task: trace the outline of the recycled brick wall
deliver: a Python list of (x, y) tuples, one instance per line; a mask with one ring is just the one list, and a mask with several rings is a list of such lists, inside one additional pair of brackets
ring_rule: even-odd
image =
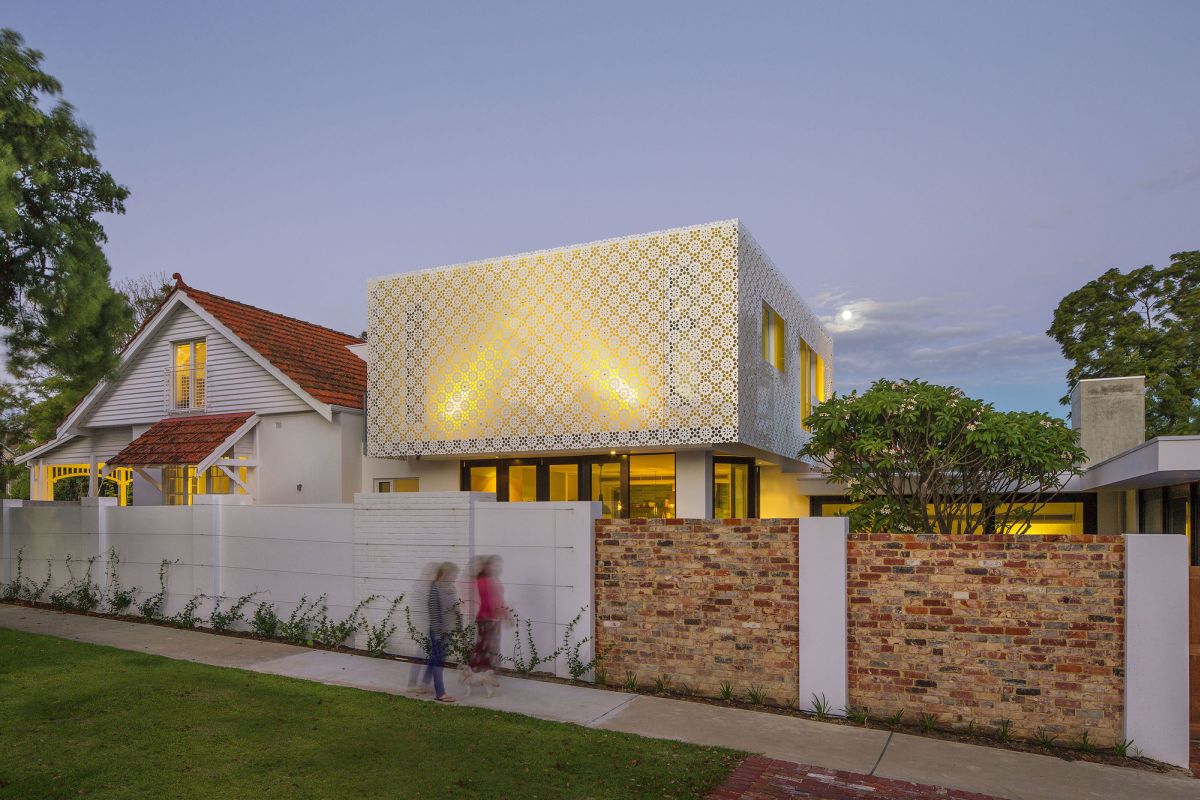
[(596, 520), (596, 628), (598, 652), (606, 652), (605, 665), (610, 682), (623, 682), (627, 671), (636, 672), (640, 684), (652, 685), (655, 678), (670, 674), (673, 689), (691, 688), (698, 694), (718, 697), (722, 681), (731, 684), (737, 696), (744, 699), (751, 686), (759, 686), (776, 704), (795, 700), (798, 687), (798, 520)]
[(940, 725), (994, 727), (1007, 718), (1015, 737), (1030, 737), (1041, 727), (1067, 742), (1086, 730), (1094, 743), (1105, 744), (1122, 738), (1124, 672), (1124, 543), (1120, 536), (935, 536), (900, 534), (851, 534), (848, 541), (849, 695), (852, 705), (869, 707), (873, 716), (883, 717), (902, 709), (911, 723), (922, 713), (936, 714)]

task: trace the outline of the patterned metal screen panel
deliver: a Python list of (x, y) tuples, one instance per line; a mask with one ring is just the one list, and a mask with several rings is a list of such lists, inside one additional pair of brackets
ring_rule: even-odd
[[(739, 359), (748, 351), (739, 342), (738, 262), (742, 228), (733, 220), (392, 276), (372, 281), (369, 290), (368, 454), (376, 456), (493, 454), (739, 442)], [(757, 327), (742, 332), (757, 341)]]
[(374, 280), (369, 290), (369, 451), (375, 455), (503, 453), (735, 441), (737, 424), (736, 223), (726, 222), (538, 252)]

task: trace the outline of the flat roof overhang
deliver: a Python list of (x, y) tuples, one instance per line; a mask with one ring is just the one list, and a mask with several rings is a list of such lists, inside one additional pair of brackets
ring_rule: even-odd
[(1149, 488), (1200, 481), (1200, 436), (1164, 436), (1155, 438), (1087, 468), (1080, 482), (1083, 490), (1109, 490)]

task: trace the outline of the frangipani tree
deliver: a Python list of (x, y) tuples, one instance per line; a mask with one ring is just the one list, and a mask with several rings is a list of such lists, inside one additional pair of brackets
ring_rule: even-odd
[(829, 480), (846, 485), (849, 501), (861, 504), (850, 513), (853, 530), (975, 534), (989, 532), (1025, 533), (1035, 514), (1059, 492), (1070, 476), (1079, 474), (1084, 455), (1076, 434), (1059, 419), (1038, 412), (999, 412), (986, 402), (966, 397), (960, 389), (921, 382), (879, 380), (863, 394), (834, 395), (816, 408), (806, 422), (813, 435), (799, 456), (826, 468)]

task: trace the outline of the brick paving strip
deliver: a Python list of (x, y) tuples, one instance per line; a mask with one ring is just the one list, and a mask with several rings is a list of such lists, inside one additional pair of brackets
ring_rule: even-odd
[(707, 800), (794, 800), (800, 798), (810, 798), (822, 800), (859, 800), (866, 797), (881, 800), (999, 800), (992, 796), (803, 765), (760, 757), (749, 757), (709, 796)]

